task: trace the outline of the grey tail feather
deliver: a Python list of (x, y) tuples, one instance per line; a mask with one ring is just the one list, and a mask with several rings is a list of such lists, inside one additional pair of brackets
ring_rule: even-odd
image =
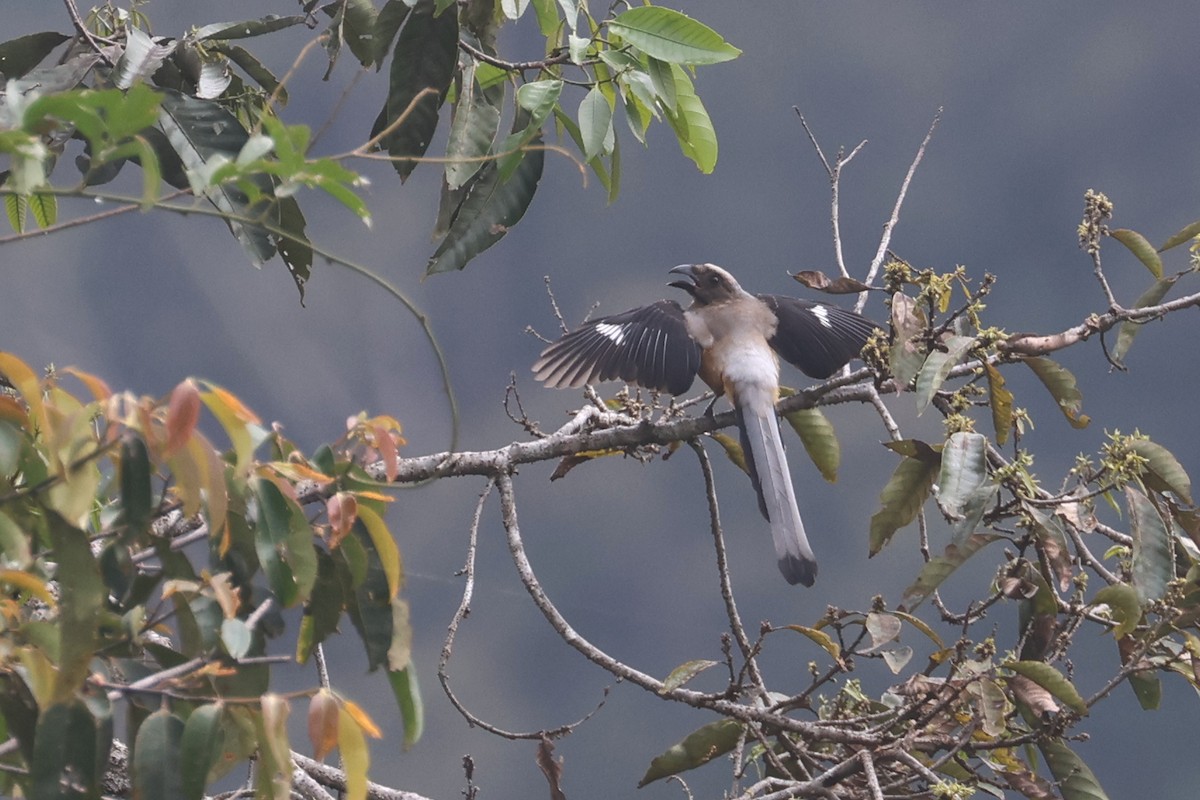
[(758, 497), (760, 511), (770, 524), (780, 570), (789, 584), (813, 585), (817, 571), (817, 564), (807, 539), (796, 501), (789, 471), (779, 434), (774, 408), (760, 409), (738, 406), (737, 413), (740, 439), (750, 476)]

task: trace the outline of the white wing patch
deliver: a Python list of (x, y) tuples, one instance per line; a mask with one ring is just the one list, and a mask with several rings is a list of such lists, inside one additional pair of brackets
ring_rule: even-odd
[(828, 310), (824, 307), (819, 305), (815, 305), (810, 310), (811, 312), (825, 328), (832, 329), (833, 325), (830, 319)]
[(623, 343), (626, 337), (626, 333), (625, 326), (608, 323), (598, 323), (593, 328), (600, 334), (619, 346)]

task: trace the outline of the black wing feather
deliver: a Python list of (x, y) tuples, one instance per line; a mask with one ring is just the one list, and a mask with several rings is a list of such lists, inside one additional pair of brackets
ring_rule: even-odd
[(594, 320), (567, 334), (544, 350), (532, 368), (536, 378), (553, 388), (576, 388), (591, 382), (618, 378), (647, 388), (666, 391), (674, 395), (682, 394), (691, 387), (700, 363), (700, 347), (687, 333), (682, 307), (674, 301), (662, 300), (654, 304)]
[(778, 327), (769, 343), (780, 356), (810, 377), (821, 379), (827, 378), (859, 354), (868, 339), (878, 327), (868, 319), (854, 312), (834, 306), (785, 296), (764, 294), (757, 296), (770, 307), (777, 317)]

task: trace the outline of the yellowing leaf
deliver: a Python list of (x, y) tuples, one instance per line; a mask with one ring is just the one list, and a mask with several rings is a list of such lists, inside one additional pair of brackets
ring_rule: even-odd
[(350, 712), (344, 706), (340, 711), (338, 719), (338, 745), (346, 777), (345, 800), (366, 800), (368, 787), (367, 774), (369, 763), (369, 751), (363, 734), (363, 730)]
[(365, 505), (360, 505), (358, 509), (358, 517), (365, 527), (378, 554), (386, 577), (390, 597), (395, 598), (403, 584), (403, 567), (400, 552), (382, 517)]
[(0, 585), (6, 585), (20, 591), (28, 594), (47, 604), (53, 610), (57, 604), (54, 594), (50, 591), (45, 582), (30, 573), (19, 570), (6, 570), (0, 570)]
[(383, 735), (382, 732), (369, 716), (362, 708), (352, 701), (343, 699), (342, 702), (342, 707), (364, 733), (372, 738), (380, 739)]

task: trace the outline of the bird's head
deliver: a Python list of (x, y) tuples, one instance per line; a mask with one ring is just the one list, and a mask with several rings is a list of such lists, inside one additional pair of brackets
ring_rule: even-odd
[(678, 280), (670, 282), (670, 286), (681, 289), (689, 293), (698, 305), (707, 305), (732, 299), (743, 292), (737, 281), (729, 272), (714, 264), (704, 263), (705, 264), (677, 265), (668, 272), (683, 275), (690, 280)]

